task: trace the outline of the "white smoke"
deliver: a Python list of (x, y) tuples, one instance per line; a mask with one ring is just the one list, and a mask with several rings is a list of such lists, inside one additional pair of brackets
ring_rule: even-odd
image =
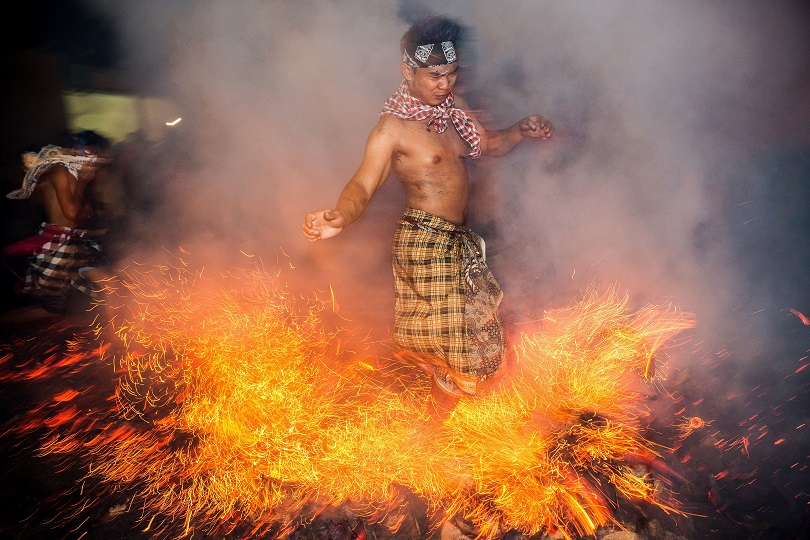
[[(281, 249), (312, 285), (334, 284), (338, 297), (356, 300), (360, 308), (386, 315), (378, 320), (389, 324), (393, 295), (388, 252), (395, 220), (405, 201), (395, 180), (383, 186), (365, 216), (335, 240), (309, 244), (299, 229), (305, 212), (330, 207), (362, 158), (364, 143), (383, 102), (400, 84), (398, 40), (415, 17), (447, 13), (467, 28), (462, 89), (489, 128), (507, 127), (527, 114), (541, 113), (554, 122), (557, 134), (548, 142), (529, 141), (501, 160), (484, 159), (472, 166), (471, 226), (485, 229), (494, 271), (507, 292), (506, 309), (526, 317), (567, 303), (589, 283), (616, 283), (638, 302), (670, 302), (696, 313), (703, 328), (731, 332), (724, 322), (734, 310), (761, 314), (733, 324), (760, 329), (790, 306), (810, 312), (806, 295), (787, 307), (784, 299), (750, 295), (749, 275), (739, 260), (758, 253), (743, 254), (733, 239), (760, 225), (733, 214), (748, 196), (739, 189), (741, 174), (754, 191), (771, 180), (752, 176), (758, 161), (792, 144), (806, 149), (810, 141), (808, 117), (808, 13), (791, 2), (639, 2), (449, 1), (445, 2), (332, 0), (227, 2), (181, 0), (164, 2), (92, 2), (112, 19), (126, 55), (121, 68), (134, 75), (141, 91), (166, 93), (181, 107), (186, 139), (192, 143), (198, 166), (175, 176), (162, 193), (164, 214), (151, 216), (144, 226), (175, 230), (178, 241), (227, 258), (237, 248), (272, 261)], [(794, 242), (795, 229), (778, 236)]]
[[(365, 215), (337, 238), (312, 244), (305, 241), (299, 228), (306, 212), (331, 207), (362, 158), (364, 144), (382, 103), (400, 84), (398, 41), (411, 22), (422, 15), (447, 14), (467, 28), (460, 88), (490, 130), (509, 126), (527, 114), (541, 113), (554, 122), (557, 132), (548, 142), (528, 141), (500, 160), (482, 159), (471, 166), (470, 225), (486, 236), (492, 269), (505, 290), (504, 312), (517, 321), (540, 318), (544, 309), (564, 307), (590, 284), (615, 284), (630, 294), (634, 305), (669, 302), (696, 315), (698, 328), (679, 368), (680, 391), (691, 399), (689, 413), (718, 419), (728, 409), (733, 430), (743, 407), (777, 411), (768, 434), (790, 441), (777, 448), (797, 448), (795, 455), (768, 456), (769, 467), (787, 467), (809, 452), (798, 425), (806, 421), (807, 390), (801, 384), (810, 335), (793, 311), (810, 315), (810, 14), (801, 3), (784, 1), (575, 1), (367, 0), (239, 1), (180, 0), (156, 2), (95, 0), (92, 5), (113, 19), (125, 54), (122, 66), (142, 92), (169, 96), (182, 110), (185, 143), (193, 150), (195, 163), (155, 182), (161, 209), (137, 220), (149, 250), (174, 249), (169, 240), (209, 257), (212, 265), (238, 264), (240, 250), (264, 259), (267, 265), (293, 266), (298, 285), (321, 289), (332, 285), (343, 315), (385, 337), (393, 318), (393, 285), (389, 260), (390, 238), (405, 201), (395, 179), (382, 186)], [(763, 452), (775, 452), (772, 439), (763, 439)], [(182, 154), (163, 157), (183, 163)]]

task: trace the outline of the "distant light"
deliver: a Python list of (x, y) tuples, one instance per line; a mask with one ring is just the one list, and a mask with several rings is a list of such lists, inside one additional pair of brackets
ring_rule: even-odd
[(178, 124), (182, 119), (183, 118), (178, 117), (177, 119), (171, 122), (166, 122), (166, 125), (169, 126), (173, 126)]

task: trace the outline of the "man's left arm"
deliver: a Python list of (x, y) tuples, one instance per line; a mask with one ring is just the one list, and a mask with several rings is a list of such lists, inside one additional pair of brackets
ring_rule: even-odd
[(531, 115), (524, 118), (510, 127), (499, 130), (488, 130), (480, 123), (464, 100), (457, 97), (458, 106), (466, 111), (477, 128), (481, 137), (481, 150), (483, 155), (497, 157), (505, 155), (524, 139), (528, 137), (546, 140), (550, 138), (554, 130), (552, 123), (540, 115)]

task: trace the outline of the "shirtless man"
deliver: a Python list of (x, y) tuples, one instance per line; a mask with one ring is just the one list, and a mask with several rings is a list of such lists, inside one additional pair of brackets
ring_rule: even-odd
[(497, 309), (502, 293), (485, 264), (482, 239), (465, 226), (468, 198), (467, 159), (485, 156), (503, 156), (527, 137), (547, 140), (553, 132), (552, 124), (540, 115), (529, 115), (505, 130), (487, 130), (476, 118), (467, 103), (452, 92), (459, 71), (454, 44), (461, 28), (447, 18), (431, 17), (416, 22), (401, 38), (403, 84), (385, 103), (378, 123), (369, 134), (362, 163), (342, 191), (334, 208), (307, 213), (301, 229), (309, 241), (331, 238), (359, 218), (392, 169), (405, 187), (407, 208), (397, 227), (392, 248), (396, 295), (394, 342), (401, 350), (400, 356), (416, 363), (432, 375), (431, 414), (442, 418), (454, 407), (460, 397), (480, 393), (483, 383), (492, 379), (503, 365), (505, 343)]
[(27, 153), (23, 156), (26, 173), (21, 188), (8, 194), (7, 198), (18, 199), (29, 198), (35, 191), (41, 195), (47, 221), (41, 224), (38, 235), (24, 241), (32, 252), (22, 291), (35, 299), (48, 311), (60, 313), (66, 309), (69, 290), (75, 289), (94, 297), (99, 297), (98, 288), (91, 283), (107, 278), (107, 273), (98, 267), (105, 262), (99, 244), (90, 238), (85, 228), (92, 216), (92, 206), (86, 195), (89, 183), (95, 179), (100, 167), (106, 160), (102, 154), (110, 147), (107, 139), (90, 130), (66, 136), (59, 146), (51, 145), (44, 147), (37, 153)]

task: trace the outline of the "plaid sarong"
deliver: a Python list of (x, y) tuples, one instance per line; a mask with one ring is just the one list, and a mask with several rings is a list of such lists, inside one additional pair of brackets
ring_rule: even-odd
[(392, 246), (392, 258), (396, 292), (394, 342), (405, 351), (402, 355), (430, 372), (446, 392), (459, 395), (479, 393), (481, 384), (496, 374), (503, 365), (505, 342), (497, 310), (502, 297), (501, 289), (484, 261), (482, 238), (469, 229), (420, 210), (408, 208), (398, 224)]
[(471, 147), (471, 151), (467, 156), (474, 159), (482, 155), (480, 146), (481, 138), (476, 126), (465, 112), (455, 106), (455, 99), (452, 93), (440, 105), (432, 106), (412, 97), (404, 80), (397, 92), (386, 100), (380, 113), (380, 117), (391, 116), (407, 120), (422, 120), (429, 119), (428, 127), (434, 127), (437, 133), (441, 133), (447, 130), (449, 120), (458, 133)]
[(38, 236), (45, 240), (29, 259), (29, 266), (26, 274), (22, 292), (31, 295), (39, 301), (48, 309), (55, 311), (65, 310), (69, 290), (74, 289), (95, 298), (99, 297), (99, 293), (88, 280), (84, 279), (79, 273), (79, 269), (86, 267), (97, 267), (105, 263), (105, 258), (101, 251), (100, 245), (95, 241), (84, 237), (87, 230), (68, 228), (42, 222)]

